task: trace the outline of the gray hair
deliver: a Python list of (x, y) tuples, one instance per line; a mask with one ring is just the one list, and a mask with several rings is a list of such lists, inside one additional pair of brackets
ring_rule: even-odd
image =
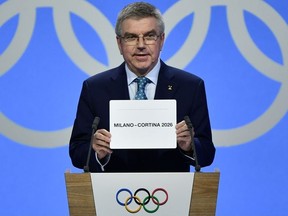
[(142, 2), (135, 2), (125, 6), (119, 14), (117, 20), (115, 28), (115, 31), (116, 35), (121, 36), (122, 34), (122, 26), (121, 26), (124, 20), (131, 18), (136, 19), (140, 19), (149, 17), (153, 17), (156, 18), (159, 30), (160, 30), (160, 34), (164, 33), (165, 29), (163, 18), (160, 11), (154, 6), (148, 3)]

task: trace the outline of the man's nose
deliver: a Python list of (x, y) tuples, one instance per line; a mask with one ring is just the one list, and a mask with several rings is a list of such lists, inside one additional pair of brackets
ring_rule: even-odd
[(139, 35), (138, 38), (138, 42), (137, 40), (138, 44), (137, 42), (138, 47), (144, 47), (145, 43), (145, 41), (143, 35)]

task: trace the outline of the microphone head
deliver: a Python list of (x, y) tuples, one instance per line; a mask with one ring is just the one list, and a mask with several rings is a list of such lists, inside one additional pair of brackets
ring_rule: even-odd
[(97, 128), (100, 121), (100, 118), (96, 116), (94, 119), (92, 126), (92, 129), (96, 129)]
[(190, 127), (190, 130), (193, 126), (190, 120), (189, 116), (184, 116), (184, 118), (185, 122), (189, 129)]

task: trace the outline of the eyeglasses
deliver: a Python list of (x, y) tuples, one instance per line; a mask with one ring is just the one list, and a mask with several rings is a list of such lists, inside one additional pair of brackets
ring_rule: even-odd
[(156, 44), (157, 39), (162, 35), (151, 34), (145, 35), (138, 35), (130, 34), (132, 35), (127, 35), (123, 37), (119, 36), (118, 37), (124, 40), (126, 45), (130, 46), (134, 46), (138, 44), (140, 39), (141, 38), (142, 38), (145, 45), (152, 45)]

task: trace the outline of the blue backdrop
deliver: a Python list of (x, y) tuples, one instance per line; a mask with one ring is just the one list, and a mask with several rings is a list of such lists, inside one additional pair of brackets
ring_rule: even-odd
[[(218, 216), (242, 216), (246, 215), (261, 216), (288, 216), (287, 196), (288, 192), (287, 142), (288, 108), (288, 1), (266, 0), (179, 0), (149, 0), (161, 10), (166, 22), (166, 41), (161, 56), (168, 64), (182, 68), (201, 77), (205, 80), (214, 141), (217, 148), (215, 162), (209, 167), (201, 170), (209, 172), (219, 168), (221, 175), (217, 211)], [(0, 0), (0, 132), (1, 155), (0, 160), (0, 215), (42, 215), (68, 215), (68, 208), (64, 177), (64, 173), (68, 168), (73, 172), (83, 172), (72, 167), (68, 153), (68, 142), (82, 83), (87, 77), (117, 65), (123, 60), (117, 49), (114, 31), (114, 27), (118, 12), (130, 1), (100, 0), (96, 1), (72, 0), (53, 1), (49, 0)]]

